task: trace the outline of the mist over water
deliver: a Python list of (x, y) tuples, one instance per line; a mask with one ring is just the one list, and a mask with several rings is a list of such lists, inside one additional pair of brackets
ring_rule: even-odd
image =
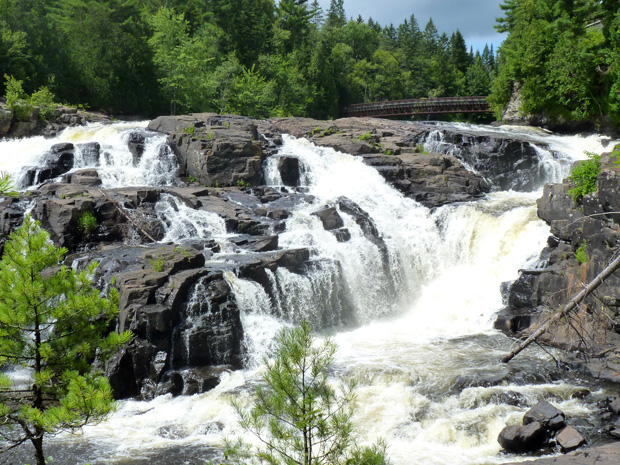
[[(501, 284), (518, 278), (518, 269), (535, 267), (550, 230), (537, 216), (535, 202), (540, 192), (495, 192), (477, 202), (449, 205), (431, 211), (391, 188), (375, 170), (363, 164), (361, 159), (287, 136), (281, 149), (264, 163), (266, 184), (281, 188), (277, 159), (286, 156), (298, 158), (302, 169), (302, 187), (310, 199), (297, 205), (279, 237), (280, 248), (310, 248), (310, 264), (303, 274), (281, 268), (267, 274), (275, 293), (271, 297), (259, 284), (227, 273), (226, 278), (235, 293), (245, 333), (246, 369), (222, 374), (220, 385), (207, 393), (186, 397), (163, 396), (147, 402), (121, 401), (119, 410), (107, 422), (84, 428), (80, 435), (61, 435), (47, 443), (57, 462), (63, 463), (62, 454), (95, 464), (146, 464), (195, 463), (218, 455), (223, 439), (240, 433), (230, 399), (248, 400), (249, 387), (260, 378), (262, 357), (268, 356), (276, 333), (282, 328), (307, 318), (322, 335), (332, 335), (339, 346), (333, 376), (335, 384), (358, 379), (356, 429), (360, 442), (372, 442), (381, 437), (387, 439), (389, 455), (396, 465), (484, 465), (516, 460), (516, 456), (499, 454), (497, 435), (507, 422), (518, 422), (528, 406), (548, 397), (570, 417), (588, 419), (596, 403), (579, 401), (570, 397), (580, 385), (557, 381), (561, 375), (549, 356), (533, 348), (506, 366), (499, 362), (513, 342), (492, 329), (494, 314), (502, 307)], [(67, 131), (57, 140), (99, 141), (110, 155), (108, 164), (98, 162), (106, 174), (105, 186), (172, 184), (176, 182), (172, 159), (156, 135), (147, 138), (146, 163), (130, 167), (125, 148), (131, 125), (116, 125)], [(456, 125), (460, 128), (527, 138), (540, 146), (540, 168), (549, 182), (562, 180), (573, 161), (584, 158), (583, 150), (604, 151), (599, 138), (558, 137), (533, 129), (493, 128)], [(161, 199), (156, 209), (166, 231), (165, 241), (182, 242), (190, 237), (226, 241), (224, 221), (213, 213), (192, 210), (169, 195)], [(340, 243), (314, 213), (326, 207), (336, 207), (352, 239)], [(2, 157), (0, 167), (19, 174), (21, 167)], [(20, 143), (44, 152), (44, 143), (36, 138)], [(434, 146), (426, 148), (458, 155), (458, 148)], [(366, 213), (372, 226), (362, 223), (353, 211)], [(27, 164), (36, 163), (36, 155), (28, 155)]]

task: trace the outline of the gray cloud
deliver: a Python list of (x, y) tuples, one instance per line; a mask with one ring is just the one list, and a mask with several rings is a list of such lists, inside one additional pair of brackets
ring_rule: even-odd
[[(345, 0), (344, 4), (347, 17), (357, 18), (359, 14), (366, 20), (371, 17), (383, 26), (393, 23), (395, 27), (414, 14), (422, 30), (431, 17), (440, 33), (445, 32), (449, 35), (458, 28), (465, 38), (468, 45), (473, 45), (475, 49), (483, 47), (485, 43), (493, 44), (496, 48), (505, 37), (494, 30), (495, 18), (501, 16), (502, 12), (499, 6), (504, 0)], [(318, 0), (325, 12), (329, 9), (330, 0)]]

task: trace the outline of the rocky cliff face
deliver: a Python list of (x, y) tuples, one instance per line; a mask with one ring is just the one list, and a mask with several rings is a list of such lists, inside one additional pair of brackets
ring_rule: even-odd
[[(60, 144), (50, 147), (43, 166), (29, 168), (23, 184), (40, 186), (16, 198), (0, 201), (0, 247), (28, 210), (49, 231), (54, 242), (69, 249), (68, 263), (80, 267), (93, 260), (98, 262), (97, 283), (103, 289), (116, 284), (120, 293), (119, 329), (132, 329), (136, 338), (107, 368), (116, 396), (149, 398), (163, 393), (192, 394), (215, 387), (221, 372), (242, 366), (246, 354), (238, 304), (231, 287), (230, 276), (248, 279), (262, 286), (271, 299), (276, 294), (270, 276), (280, 268), (300, 276), (319, 266), (308, 249), (286, 249), (279, 246), (279, 234), (286, 229), (286, 220), (300, 202), (311, 202), (299, 185), (301, 166), (294, 156), (281, 156), (277, 162), (284, 188), (276, 189), (264, 186), (262, 170), (264, 160), (278, 151), (284, 133), (308, 138), (317, 144), (359, 156), (405, 195), (433, 208), (447, 203), (477, 199), (490, 188), (483, 176), (468, 171), (457, 157), (445, 154), (419, 153), (418, 144), (427, 137), (428, 128), (407, 123), (372, 119), (346, 119), (329, 122), (295, 118), (259, 121), (248, 118), (210, 114), (160, 117), (151, 122), (148, 129), (168, 134), (168, 144), (178, 164), (178, 176), (174, 186), (103, 189), (96, 161), (88, 169), (74, 170), (76, 145)], [(194, 236), (180, 246), (163, 242), (171, 221), (162, 211), (181, 209), (216, 214), (230, 236), (225, 249), (214, 238)], [(343, 225), (341, 213), (351, 216), (369, 239), (382, 251), (386, 248), (369, 215), (351, 200), (342, 198), (334, 205), (328, 205), (313, 212), (340, 243), (350, 240), (350, 233)], [(135, 129), (126, 142), (135, 164), (139, 163), (151, 132)], [(347, 289), (334, 289), (332, 298), (342, 303), (344, 311), (327, 323), (356, 325), (354, 317), (346, 312)], [(81, 156), (99, 158), (102, 148), (96, 142), (79, 148)], [(80, 219), (89, 212), (98, 220), (95, 229), (84, 229)], [(503, 155), (495, 154), (488, 162), (495, 164)], [(211, 258), (217, 252), (220, 259), (212, 262)]]
[[(620, 245), (620, 167), (609, 153), (602, 156), (597, 192), (585, 196), (579, 206), (575, 204), (569, 192), (572, 186), (569, 182), (545, 185), (542, 198), (538, 200), (538, 215), (551, 226), (551, 233), (547, 246), (542, 252), (540, 269), (522, 270), (518, 280), (512, 284), (507, 295), (507, 307), (500, 315), (495, 326), (514, 335), (530, 332), (545, 320), (549, 313), (562, 307), (604, 269), (617, 255)], [(620, 382), (620, 274), (614, 273), (570, 315), (552, 328), (541, 338), (544, 342), (570, 350), (578, 350), (588, 355), (587, 369), (593, 376)]]

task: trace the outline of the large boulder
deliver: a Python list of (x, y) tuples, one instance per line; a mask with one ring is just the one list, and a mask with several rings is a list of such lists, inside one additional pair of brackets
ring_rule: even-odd
[(584, 445), (586, 439), (573, 427), (566, 424), (566, 417), (564, 413), (549, 403), (543, 400), (538, 403), (525, 413), (521, 425), (512, 425), (504, 427), (498, 437), (498, 442), (506, 451), (516, 453), (526, 453), (538, 451), (557, 443), (565, 453)]
[(186, 176), (206, 186), (218, 187), (255, 185), (259, 183), (262, 175), (261, 171), (264, 155), (255, 122), (249, 118), (226, 116), (205, 113), (186, 116), (173, 116), (159, 117), (149, 123), (149, 129), (169, 134), (169, 141), (177, 158), (181, 176)]

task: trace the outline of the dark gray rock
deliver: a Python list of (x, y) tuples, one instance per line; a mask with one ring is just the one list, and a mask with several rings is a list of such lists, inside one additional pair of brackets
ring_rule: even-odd
[(89, 143), (79, 144), (75, 145), (79, 152), (82, 163), (82, 166), (96, 167), (100, 165), (100, 158), (101, 148), (99, 142), (91, 142)]
[(330, 231), (335, 235), (335, 236), (338, 242), (346, 242), (350, 240), (351, 238), (351, 234), (348, 228), (341, 228), (339, 229)]
[(498, 437), (498, 441), (503, 448), (510, 452), (531, 452), (537, 450), (543, 446), (545, 442), (547, 433), (544, 425), (540, 422), (532, 422), (526, 425), (507, 426), (501, 431)]
[(558, 430), (566, 425), (566, 418), (564, 413), (546, 401), (540, 401), (527, 412), (526, 413), (523, 418), (523, 424), (526, 425), (533, 422), (539, 422), (552, 431), (556, 431)]
[(279, 170), (283, 185), (295, 187), (299, 185), (300, 173), (300, 168), (299, 159), (294, 157), (282, 157), (278, 159), (278, 170)]
[(506, 465), (617, 465), (620, 461), (620, 441), (613, 443), (573, 452), (562, 456), (551, 457), (505, 464)]
[(262, 177), (261, 169), (264, 155), (254, 119), (205, 113), (186, 116), (165, 116), (159, 117), (149, 123), (149, 129), (169, 134), (169, 141), (177, 158), (181, 176), (191, 176), (203, 185), (219, 187), (243, 185), (257, 185)]
[(312, 214), (317, 216), (321, 221), (325, 230), (329, 231), (341, 228), (344, 226), (344, 223), (336, 208), (334, 207), (328, 207)]
[(132, 155), (133, 159), (133, 165), (136, 166), (138, 165), (143, 154), (145, 149), (145, 135), (138, 132), (133, 132), (129, 134), (128, 145), (129, 150)]

